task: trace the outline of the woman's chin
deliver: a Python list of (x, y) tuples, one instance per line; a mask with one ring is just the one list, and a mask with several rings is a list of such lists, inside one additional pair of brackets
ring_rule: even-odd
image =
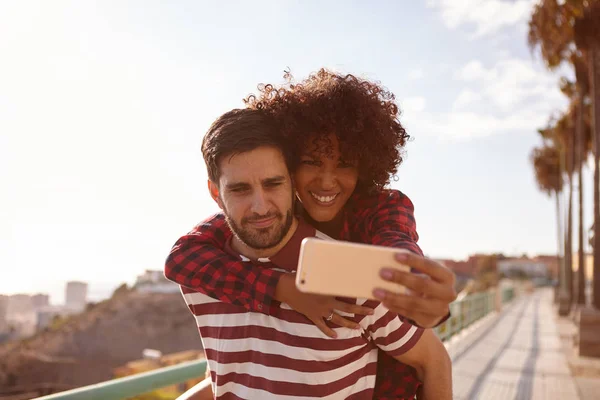
[(339, 213), (340, 210), (332, 210), (330, 209), (326, 210), (322, 210), (311, 208), (306, 210), (311, 218), (316, 222), (320, 223), (324, 223), (333, 221)]

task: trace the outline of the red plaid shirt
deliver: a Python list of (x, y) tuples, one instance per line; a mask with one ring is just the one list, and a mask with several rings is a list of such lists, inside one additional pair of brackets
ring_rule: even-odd
[[(202, 292), (221, 301), (241, 306), (251, 311), (269, 314), (277, 283), (282, 272), (256, 267), (252, 268), (227, 254), (222, 250), (227, 240), (232, 234), (223, 216), (219, 214), (212, 217), (197, 226), (189, 233), (177, 241), (166, 261), (165, 268), (165, 276), (176, 283)], [(417, 244), (418, 238), (413, 212), (414, 208), (409, 198), (397, 190), (386, 190), (375, 196), (353, 196), (347, 204), (343, 226), (339, 239), (405, 249), (421, 255), (422, 251)], [(380, 351), (375, 392), (375, 399), (412, 399), (421, 383), (416, 377), (415, 370)]]

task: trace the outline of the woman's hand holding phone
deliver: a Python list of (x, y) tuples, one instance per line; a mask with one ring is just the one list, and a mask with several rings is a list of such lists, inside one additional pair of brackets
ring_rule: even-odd
[(398, 294), (379, 288), (373, 290), (373, 295), (392, 311), (412, 320), (422, 327), (429, 328), (437, 326), (442, 319), (449, 314), (449, 304), (456, 299), (457, 294), (454, 288), (455, 276), (451, 270), (434, 260), (411, 253), (403, 252), (397, 254), (395, 258), (400, 263), (409, 266), (419, 273), (401, 271), (390, 268), (382, 268), (379, 275), (387, 281), (396, 283), (407, 288), (411, 292), (404, 294)]

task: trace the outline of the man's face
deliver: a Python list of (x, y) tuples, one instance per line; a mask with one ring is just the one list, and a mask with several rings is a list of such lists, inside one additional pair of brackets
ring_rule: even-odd
[(251, 248), (258, 249), (268, 249), (274, 247), (281, 242), (292, 226), (293, 218), (292, 210), (293, 200), (293, 189), (291, 179), (283, 156), (280, 150), (273, 147), (260, 147), (251, 151), (230, 156), (224, 156), (220, 162), (220, 169), (221, 173), (218, 186), (209, 181), (209, 187), (211, 195), (223, 211), (232, 230), (241, 241)]

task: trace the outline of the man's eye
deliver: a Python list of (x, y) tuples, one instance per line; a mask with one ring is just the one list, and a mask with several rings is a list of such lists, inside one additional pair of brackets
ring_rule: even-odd
[(283, 183), (281, 182), (269, 182), (271, 183), (267, 183), (264, 185), (268, 188), (274, 188), (279, 186)]
[(232, 191), (230, 192), (237, 193), (242, 193), (248, 190), (245, 188), (235, 188), (230, 190)]

